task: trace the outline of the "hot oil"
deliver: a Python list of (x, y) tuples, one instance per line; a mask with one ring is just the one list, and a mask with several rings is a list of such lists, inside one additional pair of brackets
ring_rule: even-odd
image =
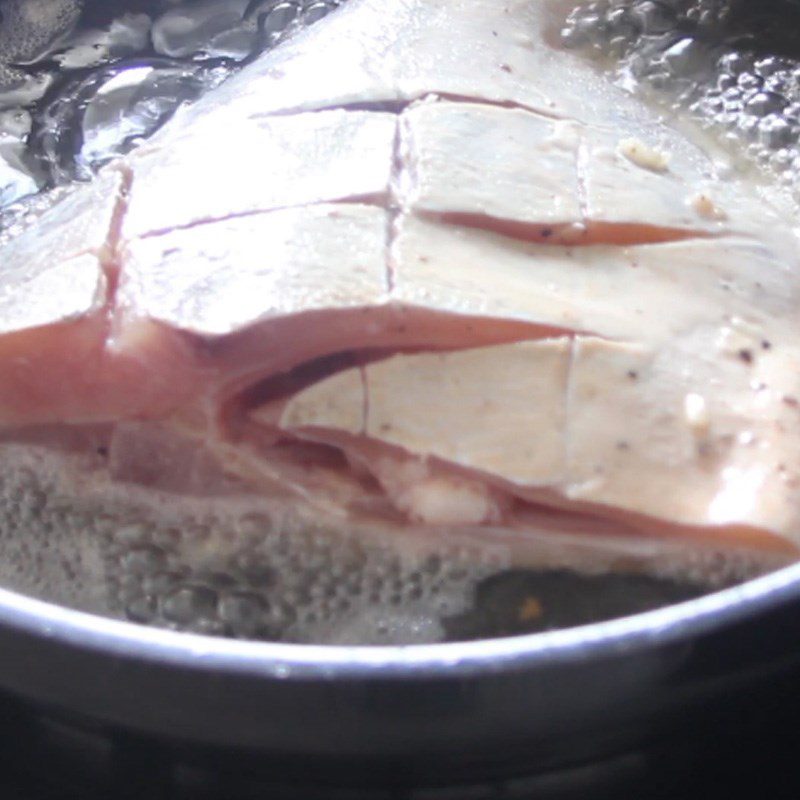
[(10, 225), (26, 212), (32, 193), (76, 180), (88, 180), (102, 165), (139, 144), (165, 123), (180, 105), (196, 99), (260, 53), (272, 47), (292, 33), (322, 18), (339, 4), (340, 0), (197, 0), (183, 3), (170, 0), (134, 0), (112, 3), (89, 0), (6, 0), (0, 3), (0, 187), (0, 229)]
[(448, 619), (467, 615), (478, 583), (508, 567), (502, 549), (463, 544), (439, 547), (437, 541), (398, 542), (363, 523), (358, 531), (302, 513), (287, 500), (244, 497), (233, 484), (220, 497), (181, 498), (109, 482), (102, 446), (90, 448), (92, 431), (72, 452), (37, 448), (35, 442), (0, 445), (0, 580), (3, 586), (68, 606), (179, 630), (244, 638), (341, 644), (430, 642), (446, 638)]
[(578, 575), (556, 570), (537, 572), (512, 569), (505, 549), (490, 542), (440, 541), (434, 533), (413, 541), (362, 523), (357, 530), (305, 515), (286, 501), (240, 497), (233, 486), (226, 497), (182, 499), (109, 483), (103, 455), (84, 441), (70, 453), (6, 443), (0, 446), (0, 583), (8, 588), (74, 608), (176, 630), (248, 639), (327, 644), (402, 644), (483, 638), (565, 627), (646, 610), (700, 594), (700, 587), (665, 579), (638, 576)]
[[(298, 642), (386, 644), (476, 638), (564, 627), (644, 610), (699, 594), (700, 588), (666, 579), (598, 576), (512, 571), (502, 547), (391, 541), (379, 530), (346, 531), (305, 517), (285, 502), (253, 503), (231, 490), (229, 496), (188, 501), (107, 484), (103, 454), (54, 453), (4, 444), (0, 458), (0, 581), (4, 586), (70, 606), (167, 628), (236, 637)], [(340, 0), (144, 0), (121, 3), (57, 0), (0, 0), (0, 241), (31, 222), (70, 182), (87, 180), (109, 160), (132, 149), (166, 123), (177, 108), (213, 88), (249, 60), (331, 11)], [(725, 0), (629, 0), (580, 4), (568, 17), (561, 32), (563, 45), (593, 60), (629, 91), (659, 105), (666, 115), (701, 129), (740, 168), (744, 162), (773, 176), (791, 193), (800, 187), (800, 62), (791, 55), (800, 51), (787, 19), (791, 3), (758, 4)]]
[(707, 140), (727, 153), (736, 169), (758, 168), (754, 176), (780, 182), (796, 203), (800, 198), (800, 6), (790, 0), (749, 3), (742, 0), (653, 0), (623, 1), (604, 0), (576, 5), (561, 30), (561, 44), (599, 63), (624, 89), (661, 107), (666, 115), (683, 123), (692, 123), (706, 133)]

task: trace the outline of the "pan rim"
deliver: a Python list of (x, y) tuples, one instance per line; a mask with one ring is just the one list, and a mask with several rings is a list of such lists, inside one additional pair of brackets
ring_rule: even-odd
[(541, 669), (555, 665), (602, 659), (673, 644), (731, 626), (800, 597), (800, 561), (750, 581), (686, 601), (630, 616), (554, 631), (464, 642), (394, 646), (354, 646), (295, 644), (240, 640), (165, 630), (70, 609), (0, 588), (0, 626), (60, 645), (141, 663), (169, 665), (191, 671), (280, 680), (404, 680), (464, 677)]

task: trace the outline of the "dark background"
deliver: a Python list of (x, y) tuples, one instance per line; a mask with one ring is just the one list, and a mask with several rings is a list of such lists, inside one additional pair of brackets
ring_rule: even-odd
[[(800, 798), (800, 704), (797, 700), (800, 671), (780, 680), (754, 710), (732, 696), (729, 711), (687, 719), (675, 736), (599, 762), (579, 764), (557, 772), (474, 784), (403, 789), (396, 786), (407, 777), (399, 773), (377, 775), (353, 764), (345, 788), (328, 783), (309, 760), (301, 773), (265, 767), (258, 758), (187, 750), (182, 752), (162, 742), (144, 740), (47, 713), (5, 696), (0, 696), (0, 799), (5, 800), (42, 800), (74, 798), (89, 800), (196, 800), (355, 800), (375, 797), (384, 800), (481, 800), (488, 799), (589, 800), (596, 798), (668, 798), (690, 800), (694, 798)], [(387, 782), (388, 788), (367, 790), (366, 785)], [(223, 757), (225, 766), (213, 766)]]

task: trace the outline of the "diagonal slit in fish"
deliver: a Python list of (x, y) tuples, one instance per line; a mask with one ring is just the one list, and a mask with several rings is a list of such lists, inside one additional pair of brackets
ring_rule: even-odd
[(800, 286), (793, 211), (770, 184), (724, 172), (715, 153), (665, 124), (653, 111), (547, 41), (548, 4), (522, 0), (352, 0), (347, 6), (249, 65), (226, 84), (177, 114), (151, 141), (74, 192), (0, 250), (0, 419), (7, 438), (92, 424), (109, 431), (107, 479), (148, 486), (155, 496), (188, 490), (173, 467), (185, 441), (201, 454), (204, 493), (213, 494), (234, 475), (238, 490), (269, 503), (297, 503), (343, 527), (375, 527), (398, 539), (453, 534), (504, 543), (519, 562), (589, 568), (703, 571), (720, 553), (732, 572), (756, 571), (795, 558), (800, 545), (799, 428), (792, 399), (800, 393), (800, 345), (794, 320)]

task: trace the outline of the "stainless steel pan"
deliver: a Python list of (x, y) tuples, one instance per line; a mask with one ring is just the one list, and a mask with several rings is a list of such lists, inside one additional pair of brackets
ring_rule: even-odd
[(485, 777), (546, 770), (626, 750), (669, 733), (690, 737), (722, 712), (759, 713), (759, 698), (779, 680), (791, 680), (800, 662), (800, 564), (738, 587), (644, 614), (553, 632), (464, 643), (401, 647), (350, 648), (243, 642), (162, 631), (76, 612), (0, 591), (0, 687), (57, 713), (67, 713), (92, 724), (156, 736), (179, 747), (190, 745), (254, 753), (262, 764), (278, 764), (282, 770), (313, 763), (315, 772), (354, 775), (369, 783), (371, 775), (406, 782)]

